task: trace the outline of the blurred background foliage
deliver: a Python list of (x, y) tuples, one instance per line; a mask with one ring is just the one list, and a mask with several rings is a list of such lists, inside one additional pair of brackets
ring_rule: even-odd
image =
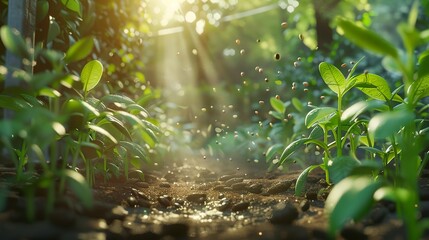
[[(323, 60), (339, 66), (345, 62), (344, 73), (352, 62), (366, 56), (359, 68), (383, 75), (394, 87), (397, 76), (393, 73), (388, 73), (378, 57), (357, 49), (337, 33), (335, 26), (336, 16), (347, 17), (388, 36), (391, 41), (397, 43), (400, 39), (395, 30), (397, 23), (405, 18), (412, 1), (390, 0), (298, 0), (80, 0), (82, 11), (75, 11), (65, 8), (61, 0), (38, 0), (36, 43), (50, 49), (65, 51), (77, 40), (90, 35), (95, 37), (95, 49), (89, 58), (101, 60), (106, 70), (102, 83), (97, 88), (96, 97), (111, 93), (127, 95), (146, 108), (152, 115), (152, 121), (162, 128), (162, 136), (152, 156), (156, 162), (161, 163), (195, 158), (199, 161), (231, 161), (234, 166), (241, 166), (247, 162), (254, 162), (266, 167), (265, 154), (268, 148), (277, 144), (285, 146), (296, 136), (308, 133), (303, 124), (303, 120), (311, 105), (331, 105), (335, 100), (324, 89), (317, 71), (318, 64)], [(7, 0), (0, 0), (0, 25), (5, 25), (7, 17)], [(420, 25), (426, 25), (429, 4), (422, 0)], [(43, 71), (52, 67), (46, 59), (37, 59), (36, 72)], [(86, 60), (66, 66), (69, 71), (78, 73)], [(357, 92), (349, 95), (345, 101), (353, 102), (361, 96)], [(0, 64), (4, 64), (4, 46), (0, 44)], [(304, 156), (297, 156), (297, 163), (302, 163)]]

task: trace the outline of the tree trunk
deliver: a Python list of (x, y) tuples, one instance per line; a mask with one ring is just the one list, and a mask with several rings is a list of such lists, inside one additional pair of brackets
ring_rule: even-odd
[(327, 0), (323, 1), (317, 0), (313, 0), (313, 6), (315, 11), (316, 27), (316, 32), (318, 47), (319, 50), (325, 53), (329, 53), (333, 40), (333, 30), (330, 26), (330, 22), (333, 15), (328, 14), (332, 11), (329, 10), (336, 8), (340, 0)]

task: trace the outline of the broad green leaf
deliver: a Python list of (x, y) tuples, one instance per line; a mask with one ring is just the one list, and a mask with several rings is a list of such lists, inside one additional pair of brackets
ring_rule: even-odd
[(315, 139), (322, 138), (324, 134), (324, 132), (323, 128), (319, 126), (315, 126), (310, 133), (308, 137), (310, 139)]
[(103, 135), (103, 136), (108, 138), (109, 139), (115, 144), (119, 143), (118, 142), (115, 137), (113, 137), (111, 133), (110, 133), (106, 130), (103, 128), (96, 125), (90, 124), (88, 125), (89, 129), (90, 129), (94, 131), (99, 134)]
[(297, 150), (309, 140), (307, 138), (303, 138), (294, 141), (287, 146), (284, 150), (281, 155), (279, 164), (281, 165), (288, 161), (289, 159), (289, 157)]
[(397, 28), (397, 31), (400, 35), (403, 41), (406, 50), (409, 51), (414, 51), (415, 48), (423, 43), (423, 41), (420, 36), (420, 33), (413, 27), (415, 26), (411, 27), (407, 24), (405, 23), (400, 23)]
[(82, 9), (81, 2), (78, 0), (61, 0), (61, 3), (70, 10), (76, 13), (81, 17), (82, 17)]
[(296, 181), (295, 188), (295, 195), (298, 196), (298, 197), (303, 195), (304, 194), (305, 186), (307, 181), (308, 175), (311, 171), (318, 167), (321, 167), (318, 165), (311, 165), (301, 172)]
[(333, 65), (326, 62), (321, 62), (319, 65), (319, 71), (324, 81), (332, 91), (334, 91), (337, 95), (341, 95), (345, 94), (343, 92), (346, 86), (346, 81), (343, 74), (342, 74), (340, 70)]
[(93, 200), (92, 191), (90, 187), (87, 183), (85, 179), (82, 175), (75, 171), (69, 170), (64, 170), (59, 173), (63, 176), (65, 176), (68, 183), (73, 192), (79, 199), (83, 206), (88, 209), (92, 207), (93, 205)]
[(132, 156), (133, 157), (138, 157), (140, 160), (145, 161), (149, 161), (149, 159), (146, 154), (146, 150), (140, 145), (136, 143), (133, 142), (121, 141), (120, 140), (119, 145), (123, 147), (127, 150), (128, 154)]
[(61, 97), (61, 93), (58, 91), (54, 89), (50, 88), (42, 88), (44, 89), (40, 89), (39, 94), (40, 96), (44, 96), (50, 98), (57, 98)]
[(101, 101), (107, 104), (112, 103), (120, 103), (128, 105), (133, 104), (135, 104), (135, 102), (130, 98), (126, 96), (120, 95), (111, 94), (109, 95), (103, 96), (101, 99)]
[(20, 57), (29, 59), (28, 58), (30, 57), (29, 51), (30, 52), (28, 47), (18, 30), (15, 29), (5, 25), (5, 26), (1, 27), (0, 30), (0, 37), (5, 47), (11, 52)]
[(419, 67), (417, 73), (417, 80), (413, 82), (410, 88), (409, 93), (414, 95), (414, 99), (416, 102), (418, 101), (422, 98), (429, 96), (429, 55), (425, 56), (419, 60)]
[(292, 104), (298, 112), (302, 112), (304, 108), (303, 103), (302, 105), (302, 101), (295, 97), (293, 97), (291, 101), (292, 101)]
[(329, 218), (329, 223), (330, 233), (333, 235), (337, 233), (349, 220), (358, 220), (364, 216), (369, 210), (373, 202), (373, 196), (375, 192), (381, 185), (381, 183), (373, 180), (372, 177), (366, 176), (352, 176), (343, 180), (334, 186), (327, 199), (325, 205), (325, 210)]
[(360, 115), (364, 112), (379, 108), (386, 107), (386, 105), (382, 102), (375, 100), (371, 100), (373, 101), (361, 101), (354, 104), (348, 108), (344, 111), (341, 117), (341, 121), (352, 121), (354, 120)]
[(330, 107), (319, 107), (321, 108), (316, 108), (310, 111), (306, 116), (305, 121), (305, 125), (309, 128), (317, 124), (324, 124), (330, 122), (333, 117), (337, 115), (337, 109)]
[(328, 161), (328, 167), (329, 175), (333, 183), (336, 184), (338, 183), (345, 178), (348, 177), (355, 168), (360, 165), (360, 162), (356, 159), (349, 156), (342, 156), (334, 158)]
[(47, 43), (52, 42), (61, 32), (61, 30), (59, 25), (55, 20), (51, 20), (53, 21), (50, 21), (48, 33), (47, 39)]
[(360, 47), (377, 54), (385, 55), (390, 56), (394, 58), (398, 58), (398, 54), (396, 49), (391, 43), (380, 36), (376, 33), (356, 24), (357, 23), (347, 20), (343, 18), (338, 18), (338, 26), (343, 32), (346, 38)]
[(91, 52), (93, 48), (94, 43), (93, 38), (92, 36), (88, 36), (81, 39), (72, 45), (67, 51), (64, 60), (66, 63), (75, 62), (83, 59), (88, 56)]
[[(370, 97), (378, 100), (385, 101), (389, 100), (392, 98), (392, 94), (390, 90), (390, 88), (386, 80), (383, 78), (375, 74), (369, 73), (365, 73), (357, 76), (356, 75), (356, 80), (357, 88), (364, 93)], [(362, 85), (364, 84), (368, 84), (368, 86)]]
[(385, 187), (379, 188), (374, 194), (374, 198), (376, 201), (387, 200), (395, 202), (403, 202), (409, 199), (413, 195), (412, 191), (402, 187), (397, 187), (387, 186)]
[(283, 144), (275, 144), (273, 145), (267, 149), (266, 154), (265, 153), (266, 160), (267, 162), (272, 160), (279, 152), (280, 154), (281, 149), (283, 148)]
[(100, 112), (95, 108), (87, 102), (82, 100), (80, 100), (81, 103), (84, 109), (89, 113), (95, 116), (96, 117), (100, 116)]
[(284, 114), (285, 110), (285, 108), (284, 103), (280, 100), (274, 97), (271, 97), (270, 99), (270, 103), (272, 107), (275, 111), (279, 113)]
[(103, 67), (101, 63), (97, 60), (92, 60), (85, 65), (81, 73), (81, 80), (83, 84), (83, 88), (84, 92), (87, 92), (94, 88), (99, 82), (101, 78), (103, 71)]
[(126, 127), (125, 127), (124, 123), (120, 121), (120, 120), (113, 116), (107, 114), (106, 119), (107, 120), (118, 130), (125, 136), (129, 139), (127, 140), (132, 140), (131, 134), (130, 133)]
[(368, 131), (370, 135), (374, 136), (374, 138), (379, 139), (389, 137), (395, 134), (406, 125), (413, 122), (415, 117), (414, 118), (414, 113), (406, 110), (399, 110), (397, 111), (381, 113), (373, 117), (370, 121), (368, 125)]

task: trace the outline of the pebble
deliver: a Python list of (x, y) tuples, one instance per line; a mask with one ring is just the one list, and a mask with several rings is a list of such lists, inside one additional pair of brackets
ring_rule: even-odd
[(207, 198), (207, 194), (203, 193), (192, 193), (194, 194), (189, 194), (186, 198), (187, 201), (195, 203), (201, 204), (205, 202)]
[(301, 211), (305, 212), (305, 211), (309, 210), (310, 206), (310, 202), (308, 200), (304, 200), (302, 201), (301, 201), (299, 206), (301, 210)]
[(222, 181), (228, 181), (228, 180), (236, 177), (236, 175), (223, 175), (217, 180)]
[(242, 202), (235, 204), (231, 207), (231, 210), (234, 212), (247, 210), (250, 205), (250, 202), (249, 202), (245, 201), (247, 202)]
[(218, 210), (223, 212), (231, 208), (232, 207), (232, 203), (231, 201), (227, 199), (224, 199), (220, 201), (218, 206), (217, 209)]
[(346, 240), (364, 240), (368, 239), (368, 237), (363, 231), (362, 227), (361, 227), (357, 225), (347, 225), (341, 230), (340, 235)]
[(171, 186), (169, 183), (165, 182), (161, 183), (158, 185), (163, 188), (170, 188)]
[(271, 218), (269, 219), (272, 224), (291, 224), (298, 218), (299, 214), (298, 209), (291, 203), (287, 202), (284, 202), (277, 204), (273, 210)]
[(244, 179), (242, 178), (232, 178), (228, 180), (225, 182), (225, 185), (230, 186), (237, 183), (243, 182)]
[(158, 198), (157, 200), (163, 207), (167, 207), (172, 206), (173, 202), (172, 201), (172, 197), (167, 195), (163, 195), (159, 197)]
[(258, 194), (262, 193), (263, 189), (262, 191), (263, 186), (262, 184), (257, 183), (250, 185), (247, 189), (247, 191), (253, 193)]
[(245, 190), (248, 185), (247, 183), (241, 182), (239, 183), (235, 183), (231, 185), (231, 187), (232, 189), (237, 191), (241, 190)]
[(286, 191), (291, 187), (292, 183), (292, 181), (282, 181), (284, 182), (280, 182), (270, 187), (267, 191), (268, 194), (276, 194), (281, 193)]

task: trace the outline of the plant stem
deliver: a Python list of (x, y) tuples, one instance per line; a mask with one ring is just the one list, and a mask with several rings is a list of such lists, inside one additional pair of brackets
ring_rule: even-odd
[(336, 139), (337, 153), (337, 157), (339, 157), (343, 155), (342, 148), (341, 138), (342, 134), (341, 118), (342, 112), (342, 95), (340, 92), (338, 95), (338, 122)]

